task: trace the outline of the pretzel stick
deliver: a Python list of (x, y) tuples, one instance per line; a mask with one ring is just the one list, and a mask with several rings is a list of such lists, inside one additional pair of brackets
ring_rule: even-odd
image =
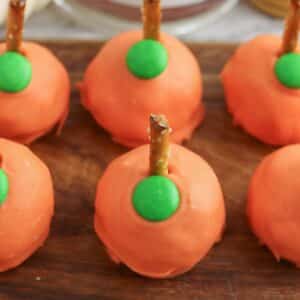
[(160, 32), (161, 14), (160, 0), (144, 0), (143, 12), (144, 34), (144, 38), (146, 39), (150, 39), (159, 40), (160, 36)]
[(7, 30), (6, 41), (7, 51), (11, 51), (20, 52), (23, 37), (24, 17), (26, 2), (26, 0), (10, 0), (9, 7), (9, 11), (7, 23)]
[(293, 52), (296, 50), (298, 43), (298, 39), (300, 23), (300, 1), (298, 0), (290, 0), (290, 9), (289, 14), (287, 18), (285, 30), (283, 38), (282, 48), (280, 54), (283, 55), (288, 53)]
[(150, 130), (151, 134), (150, 153), (150, 174), (153, 175), (168, 176), (168, 167), (169, 151), (170, 145), (169, 138), (171, 130), (170, 129), (168, 123), (166, 119), (163, 115), (150, 115)]

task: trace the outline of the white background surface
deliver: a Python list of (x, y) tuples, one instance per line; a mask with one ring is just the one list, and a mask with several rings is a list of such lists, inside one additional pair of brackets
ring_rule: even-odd
[[(260, 12), (254, 8), (245, 0), (241, 0), (239, 4), (231, 11), (210, 25), (200, 29), (196, 32), (185, 36), (185, 40), (202, 41), (243, 41), (253, 37), (260, 33), (280, 33), (283, 28), (283, 21), (268, 16)], [(25, 33), (26, 38), (39, 39), (101, 39), (101, 33), (96, 33), (91, 30), (80, 25), (60, 13), (59, 9), (52, 4), (44, 10), (36, 14), (27, 21)], [(0, 31), (1, 37), (5, 36), (3, 28)]]

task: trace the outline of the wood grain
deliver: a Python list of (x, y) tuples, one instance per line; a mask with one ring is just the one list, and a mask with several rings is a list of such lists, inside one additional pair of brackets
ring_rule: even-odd
[[(78, 93), (74, 87), (72, 94), (71, 114), (60, 137), (50, 135), (38, 141), (30, 148), (47, 163), (53, 175), (56, 189), (56, 213), (53, 223), (51, 235), (45, 246), (22, 266), (17, 269), (0, 275), (0, 300), (7, 300), (97, 300), (255, 300), (292, 300), (300, 298), (300, 272), (293, 266), (287, 263), (278, 264), (267, 250), (259, 245), (248, 227), (244, 212), (246, 192), (249, 179), (255, 167), (264, 155), (272, 151), (272, 147), (267, 147), (234, 126), (225, 108), (222, 89), (217, 75), (234, 50), (235, 46), (218, 44), (204, 45), (190, 45), (203, 67), (205, 86), (205, 101), (207, 112), (205, 122), (195, 133), (193, 138), (184, 145), (204, 157), (212, 165), (220, 180), (225, 194), (227, 210), (227, 227), (224, 238), (195, 269), (183, 276), (170, 280), (149, 280), (136, 275), (123, 266), (116, 266), (109, 259), (93, 231), (93, 202), (96, 184), (104, 169), (111, 160), (127, 150), (113, 143), (105, 132), (97, 126), (88, 113), (80, 106)], [(99, 49), (99, 44), (92, 42), (81, 43), (75, 42), (62, 43), (52, 42), (47, 44), (61, 59), (71, 73), (71, 77), (74, 84), (82, 77), (83, 70)]]

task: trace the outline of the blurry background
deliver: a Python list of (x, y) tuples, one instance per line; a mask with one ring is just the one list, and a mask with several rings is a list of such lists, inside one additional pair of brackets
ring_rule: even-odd
[[(260, 33), (278, 33), (283, 30), (282, 19), (277, 17), (285, 15), (288, 5), (288, 0), (172, 0), (162, 0), (165, 17), (168, 21), (164, 28), (168, 31), (176, 34), (187, 40), (202, 41), (239, 41), (246, 40)], [(139, 15), (139, 6), (140, 0), (28, 0), (27, 14), (31, 15), (27, 21), (25, 33), (27, 38), (42, 39), (96, 39), (107, 38), (117, 32), (137, 25), (133, 23)], [(4, 22), (8, 0), (0, 0), (0, 22)], [(2, 25), (0, 31), (2, 37), (5, 32)]]

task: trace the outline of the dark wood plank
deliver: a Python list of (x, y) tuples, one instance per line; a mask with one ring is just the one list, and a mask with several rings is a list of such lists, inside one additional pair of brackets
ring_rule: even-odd
[[(183, 276), (170, 280), (149, 280), (136, 275), (124, 267), (118, 267), (110, 261), (93, 231), (93, 202), (96, 184), (104, 169), (111, 160), (127, 150), (113, 143), (105, 132), (97, 126), (90, 116), (79, 104), (79, 95), (74, 87), (72, 95), (71, 113), (61, 137), (50, 135), (32, 145), (32, 150), (47, 163), (53, 175), (56, 189), (56, 213), (53, 223), (51, 236), (45, 246), (22, 266), (15, 270), (0, 275), (0, 300), (63, 300), (67, 299), (78, 300), (172, 300), (245, 300), (262, 299), (267, 300), (300, 299), (300, 272), (288, 263), (277, 263), (266, 249), (260, 247), (248, 227), (244, 211), (246, 192), (249, 179), (255, 167), (264, 155), (274, 150), (260, 143), (232, 125), (231, 119), (224, 106), (223, 93), (218, 77), (218, 73), (235, 49), (234, 45), (211, 44), (195, 45), (190, 45), (201, 64), (204, 75), (207, 115), (204, 123), (185, 146), (204, 157), (214, 168), (222, 184), (225, 195), (228, 215), (226, 232), (224, 238), (194, 270)], [(80, 79), (87, 64), (99, 49), (99, 44), (94, 42), (53, 42), (46, 44), (60, 57), (70, 72), (73, 84)]]

